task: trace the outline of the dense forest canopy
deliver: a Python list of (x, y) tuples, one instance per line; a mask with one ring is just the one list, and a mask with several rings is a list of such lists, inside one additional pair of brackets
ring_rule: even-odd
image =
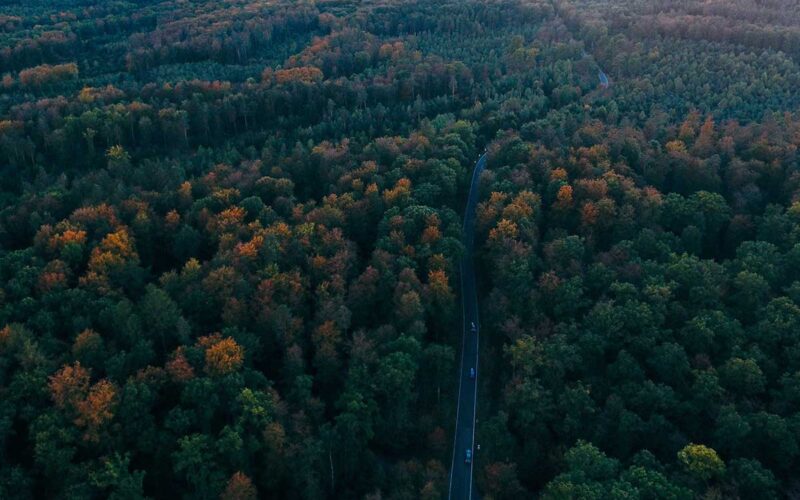
[(792, 0), (196, 0), (17, 0), (0, 6), (0, 498), (305, 498), (446, 498), (456, 405), (461, 324), (459, 277), (463, 209), (475, 160), (486, 147), (489, 165), (481, 176), (475, 240), (481, 316), (481, 352), (474, 480), (483, 498), (793, 498), (800, 495), (800, 96), (800, 11)]

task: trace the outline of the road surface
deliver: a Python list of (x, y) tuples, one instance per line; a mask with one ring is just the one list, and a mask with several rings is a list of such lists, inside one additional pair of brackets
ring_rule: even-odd
[[(611, 84), (610, 80), (607, 75), (602, 69), (598, 67), (598, 77), (600, 84), (600, 86), (604, 88), (608, 88)], [(583, 58), (594, 58), (584, 50), (582, 53)]]
[(600, 69), (598, 72), (598, 77), (600, 81), (600, 85), (604, 88), (608, 88), (610, 84), (610, 82), (606, 74)]
[[(448, 498), (452, 500), (464, 500), (471, 499), (473, 495), (473, 466), (476, 458), (474, 443), (477, 396), (479, 329), (478, 307), (473, 255), (474, 229), (475, 213), (479, 195), (478, 186), (480, 175), (486, 165), (487, 156), (485, 152), (476, 163), (473, 173), (463, 223), (463, 243), (466, 251), (461, 260), (461, 291), (463, 318), (462, 331), (462, 352), (459, 373), (459, 387), (453, 456), (451, 467)], [(465, 464), (465, 455), (467, 448), (473, 452), (473, 458), (470, 464)], [(474, 380), (469, 377), (470, 368), (476, 369), (476, 376)], [(474, 322), (476, 329), (473, 333), (471, 326)]]

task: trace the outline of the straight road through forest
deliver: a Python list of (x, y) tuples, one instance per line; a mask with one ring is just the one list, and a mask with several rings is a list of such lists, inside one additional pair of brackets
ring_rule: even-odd
[[(462, 352), (459, 373), (459, 388), (453, 454), (450, 475), (448, 498), (452, 500), (472, 499), (473, 486), (473, 467), (475, 459), (475, 451), (474, 440), (477, 397), (479, 329), (478, 306), (473, 255), (475, 213), (478, 200), (478, 187), (480, 175), (486, 165), (487, 156), (485, 152), (478, 160), (473, 171), (469, 193), (464, 215), (463, 230), (463, 241), (465, 252), (461, 260), (460, 273), (463, 317), (462, 332)], [(467, 449), (473, 456), (469, 464), (465, 461)], [(470, 368), (475, 370), (474, 379), (470, 377)], [(474, 323), (475, 331), (471, 330)]]

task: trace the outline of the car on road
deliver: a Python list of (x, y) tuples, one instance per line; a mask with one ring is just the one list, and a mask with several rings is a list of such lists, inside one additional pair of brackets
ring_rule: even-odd
[(469, 377), (474, 380), (476, 377), (476, 373), (475, 368), (473, 368), (471, 367), (469, 371)]
[(472, 458), (472, 450), (470, 449), (466, 449), (465, 454), (465, 464), (471, 464)]
[(471, 332), (474, 333), (477, 331), (477, 328), (474, 322), (471, 322)]

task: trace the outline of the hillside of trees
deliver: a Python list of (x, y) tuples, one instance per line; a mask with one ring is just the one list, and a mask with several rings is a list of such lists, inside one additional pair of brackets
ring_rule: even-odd
[[(314, 0), (136, 0), (9, 0), (0, 9), (0, 498), (446, 499), (456, 406), (461, 325), (459, 266), (463, 209), (475, 160), (486, 147), (489, 163), (480, 180), (475, 245), (481, 316), (481, 347), (475, 480), (482, 499), (793, 498), (800, 496), (800, 206), (800, 13), (792, 0)], [(601, 70), (611, 79), (607, 89), (597, 79)]]

